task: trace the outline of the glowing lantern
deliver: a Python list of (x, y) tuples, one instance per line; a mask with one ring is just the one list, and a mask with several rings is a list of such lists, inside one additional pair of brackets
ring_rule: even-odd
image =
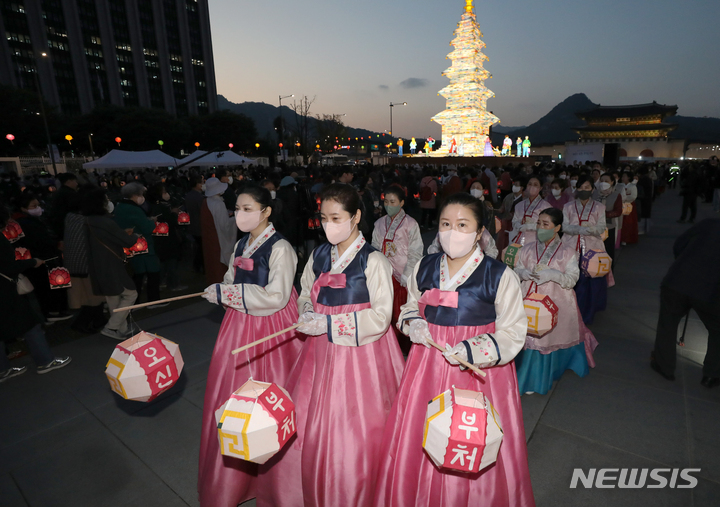
[(232, 394), (232, 397), (215, 412), (221, 454), (261, 464), (275, 455), (296, 432), (294, 405), (287, 391), (275, 384), (250, 380)]
[(528, 334), (537, 337), (542, 337), (556, 327), (558, 318), (558, 308), (549, 296), (536, 293), (532, 293), (524, 299), (524, 304), (525, 310), (528, 320)]
[(161, 222), (157, 222), (152, 234), (153, 236), (162, 237), (167, 237), (169, 234), (169, 226), (167, 223)]
[(502, 255), (503, 262), (510, 267), (514, 268), (516, 261), (516, 257), (523, 245), (516, 243), (511, 244), (503, 250)]
[(146, 254), (148, 253), (148, 243), (146, 239), (141, 235), (138, 239), (136, 243), (129, 249), (133, 252), (133, 256), (137, 255)]
[(11, 134), (7, 134), (5, 138), (12, 142), (10, 143), (14, 145), (14, 142), (15, 136)]
[(160, 140), (159, 139), (158, 144), (162, 149), (163, 144), (164, 146), (164, 141)]
[(195, 142), (194, 145), (197, 149), (200, 145), (200, 144), (199, 142)]
[(234, 145), (233, 143), (229, 143), (228, 145), (231, 150), (234, 146)]
[(183, 369), (184, 363), (177, 344), (158, 335), (143, 331), (129, 339), (122, 342), (116, 346), (107, 364), (105, 373), (110, 383), (111, 389), (125, 399), (139, 401), (150, 401), (169, 389), (176, 384)]
[(31, 253), (28, 249), (20, 247), (19, 247), (15, 249), (15, 260), (27, 260), (32, 259)]
[(14, 220), (10, 219), (5, 227), (2, 232), (3, 234), (10, 243), (13, 243), (25, 236), (20, 225)]
[(606, 276), (610, 271), (612, 263), (612, 260), (608, 254), (603, 251), (589, 250), (583, 255), (581, 262), (581, 268), (589, 277), (596, 278)]
[(70, 275), (68, 270), (64, 267), (56, 267), (48, 270), (50, 289), (57, 289), (68, 288), (72, 286)]
[(255, 145), (256, 149), (259, 149), (260, 145), (261, 144), (257, 143)]
[(115, 143), (116, 141), (119, 147), (122, 140), (120, 137), (116, 137), (115, 139)]
[(469, 473), (476, 473), (490, 465), (496, 461), (503, 435), (500, 418), (492, 405), (483, 393), (460, 389), (453, 387), (433, 399), (428, 405), (423, 440), (423, 447), (430, 458), (439, 467)]
[(190, 225), (190, 217), (188, 213), (186, 212), (181, 212), (179, 213), (178, 214), (178, 225)]
[(633, 206), (632, 203), (623, 203), (623, 212), (622, 210), (623, 215), (628, 216), (626, 215), (631, 215), (633, 210)]
[(66, 135), (65, 138), (69, 143), (71, 146), (71, 142), (73, 139), (74, 138), (70, 135)]
[(279, 147), (282, 148), (283, 147), (283, 143), (279, 143)]

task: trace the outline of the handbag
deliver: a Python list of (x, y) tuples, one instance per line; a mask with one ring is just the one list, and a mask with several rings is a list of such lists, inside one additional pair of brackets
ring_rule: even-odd
[(29, 279), (22, 274), (18, 274), (17, 281), (1, 273), (0, 272), (0, 276), (1, 276), (10, 282), (16, 284), (17, 293), (20, 295), (24, 295), (28, 294), (34, 290), (34, 287)]

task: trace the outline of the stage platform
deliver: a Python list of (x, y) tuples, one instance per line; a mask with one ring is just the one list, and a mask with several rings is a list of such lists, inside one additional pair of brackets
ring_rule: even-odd
[(473, 166), (500, 167), (509, 164), (516, 166), (520, 164), (529, 165), (534, 165), (538, 158), (536, 157), (471, 157), (449, 156), (421, 156), (405, 155), (401, 157), (393, 157), (389, 158), (389, 165), (418, 165), (422, 166), (427, 165), (441, 166), (445, 165), (468, 166)]

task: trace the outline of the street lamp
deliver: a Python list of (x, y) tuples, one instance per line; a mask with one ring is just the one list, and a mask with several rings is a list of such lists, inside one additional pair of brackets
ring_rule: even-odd
[[(57, 176), (57, 171), (53, 148), (46, 116), (43, 97), (39, 82), (38, 73), (37, 59), (36, 58), (35, 80), (37, 90), (39, 98), (42, 116), (48, 144), (48, 149), (53, 169), (54, 175)], [(47, 53), (44, 52), (40, 54), (43, 58), (47, 58)]]
[[(279, 101), (280, 123), (280, 143), (281, 147), (284, 140), (284, 130), (282, 112), (282, 100), (286, 98), (293, 98), (295, 94), (290, 94), (292, 95), (283, 96), (279, 95)], [(281, 155), (283, 155), (282, 151), (281, 149)], [(285, 157), (283, 156), (283, 160), (285, 160)]]
[(390, 129), (389, 133), (392, 137), (393, 133), (393, 108), (396, 106), (406, 106), (408, 102), (396, 103), (390, 102), (389, 106), (390, 108)]

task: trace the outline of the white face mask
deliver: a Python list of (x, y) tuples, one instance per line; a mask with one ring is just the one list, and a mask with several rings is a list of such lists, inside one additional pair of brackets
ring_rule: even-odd
[(611, 184), (607, 182), (599, 182), (598, 185), (598, 189), (602, 192), (608, 191), (611, 187)]
[(272, 190), (271, 192), (270, 190), (271, 199), (276, 199), (276, 191)]
[(112, 201), (107, 201), (105, 207), (108, 213), (112, 214), (114, 210), (114, 205)]
[(516, 194), (520, 192), (521, 192), (522, 188), (521, 186), (512, 186), (512, 192)]
[(483, 191), (479, 189), (471, 189), (470, 192), (471, 195), (477, 199), (484, 200)]
[(38, 217), (42, 215), (44, 210), (40, 207), (35, 207), (37, 208), (32, 208), (27, 210), (28, 215), (35, 217)]
[(476, 233), (465, 234), (455, 230), (439, 231), (439, 240), (444, 252), (452, 259), (461, 258), (470, 253), (476, 243), (477, 237)]
[(567, 180), (567, 175), (563, 174), (561, 174), (560, 176), (559, 174), (559, 179), (565, 180), (566, 178)]
[(228, 180), (227, 182), (230, 186), (233, 182), (233, 178), (232, 177), (228, 177)]
[(577, 180), (570, 180), (570, 184), (573, 189), (576, 188), (577, 182)]
[(560, 189), (552, 189), (552, 193), (555, 198), (559, 198), (561, 196), (562, 192)]

